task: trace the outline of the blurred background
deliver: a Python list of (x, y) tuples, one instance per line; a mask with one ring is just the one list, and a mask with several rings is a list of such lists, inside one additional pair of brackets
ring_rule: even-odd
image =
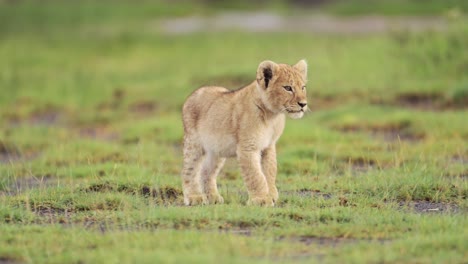
[[(140, 173), (150, 178), (157, 174), (177, 176), (179, 172), (182, 132), (180, 113), (183, 102), (192, 91), (200, 86), (214, 84), (233, 89), (253, 81), (258, 63), (265, 59), (292, 64), (303, 58), (309, 62), (309, 99), (312, 112), (301, 122), (291, 121), (279, 148), (292, 147), (279, 157), (287, 173), (328, 173), (336, 169), (333, 160), (363, 159), (368, 166), (370, 157), (376, 155), (386, 164), (393, 159), (381, 145), (402, 142), (411, 146), (407, 156), (423, 153), (445, 162), (447, 158), (462, 161), (449, 168), (459, 173), (464, 172), (468, 131), (465, 118), (468, 96), (468, 25), (467, 20), (468, 2), (463, 0), (431, 1), (405, 0), (335, 0), (217, 1), (211, 0), (189, 1), (128, 1), (124, 0), (86, 1), (47, 0), (41, 1), (1, 0), (0, 5), (0, 162), (11, 165), (1, 167), (9, 175), (19, 175), (23, 165), (15, 167), (12, 161), (28, 162), (33, 175), (68, 175), (72, 178), (97, 174), (95, 168), (88, 168), (86, 162), (106, 168), (110, 163), (131, 161), (146, 165), (148, 170)], [(311, 163), (298, 160), (312, 155), (323, 157), (324, 163)], [(305, 155), (293, 150), (296, 145), (306, 149)], [(343, 143), (338, 152), (337, 142)]]

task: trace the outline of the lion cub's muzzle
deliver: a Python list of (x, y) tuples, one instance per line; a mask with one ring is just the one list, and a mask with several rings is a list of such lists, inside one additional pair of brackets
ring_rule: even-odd
[(294, 119), (298, 119), (303, 117), (304, 113), (307, 109), (307, 102), (303, 101), (299, 102), (297, 104), (286, 108), (289, 117), (290, 117)]
[(300, 101), (302, 102), (298, 102), (297, 105), (292, 105), (288, 107), (286, 107), (287, 112), (290, 113), (294, 113), (305, 112), (307, 109), (307, 102), (305, 101)]

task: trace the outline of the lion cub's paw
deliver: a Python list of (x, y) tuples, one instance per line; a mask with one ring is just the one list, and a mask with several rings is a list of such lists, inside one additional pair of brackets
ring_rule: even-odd
[(270, 196), (265, 196), (267, 197), (254, 197), (249, 199), (247, 203), (247, 205), (261, 206), (265, 206), (267, 207), (272, 206), (276, 205), (275, 204), (273, 200)]
[(184, 204), (188, 206), (204, 205), (208, 203), (206, 196), (204, 195), (193, 195), (185, 197), (184, 198)]
[(279, 196), (278, 191), (276, 187), (272, 187), (274, 188), (271, 188), (269, 194), (270, 192), (270, 196), (272, 197), (274, 203), (276, 203), (278, 200)]
[(207, 196), (207, 200), (209, 204), (223, 204), (224, 202), (224, 200), (222, 196), (218, 194), (210, 194), (208, 195)]

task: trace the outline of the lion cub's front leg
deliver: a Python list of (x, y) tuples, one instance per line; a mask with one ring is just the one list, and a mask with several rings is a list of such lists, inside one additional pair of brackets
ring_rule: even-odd
[(269, 194), (269, 190), (267, 182), (265, 176), (262, 171), (261, 166), (261, 155), (260, 151), (245, 150), (239, 149), (237, 153), (239, 163), (245, 183), (249, 193), (249, 198), (248, 205), (258, 205), (273, 206), (274, 204), (272, 197)]
[(276, 181), (277, 169), (276, 150), (275, 145), (271, 145), (271, 146), (264, 150), (262, 152), (261, 158), (262, 170), (266, 178), (269, 190), (269, 193), (275, 203), (278, 199), (278, 192), (275, 181)]

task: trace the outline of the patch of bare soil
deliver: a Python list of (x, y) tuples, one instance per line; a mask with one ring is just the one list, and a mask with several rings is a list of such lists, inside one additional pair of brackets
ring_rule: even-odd
[(97, 140), (108, 141), (110, 142), (118, 140), (120, 136), (117, 132), (112, 130), (110, 127), (103, 125), (96, 125), (94, 126), (90, 126), (78, 128), (77, 130), (80, 137), (85, 138)]
[(125, 92), (123, 88), (117, 88), (113, 90), (112, 97), (108, 100), (107, 100), (99, 104), (98, 105), (96, 109), (99, 111), (114, 111), (118, 109), (123, 104), (123, 100), (125, 97)]
[(336, 160), (330, 165), (336, 175), (346, 175), (359, 176), (370, 171), (374, 170), (378, 170), (392, 167), (397, 166), (393, 162), (387, 161), (381, 161), (367, 157), (359, 157), (353, 156), (355, 157), (343, 157)]
[(412, 93), (407, 93), (405, 94), (400, 94), (394, 99), (394, 103), (397, 105), (409, 108), (423, 110), (443, 110), (444, 104), (442, 96), (438, 94), (434, 94)]
[(333, 195), (329, 193), (324, 193), (319, 190), (315, 190), (309, 189), (304, 188), (297, 191), (290, 192), (286, 192), (288, 193), (301, 196), (302, 197), (315, 197), (322, 198), (326, 200), (332, 199)]
[(375, 101), (372, 103), (397, 106), (415, 110), (426, 111), (441, 111), (463, 109), (468, 109), (468, 97), (453, 99), (446, 96), (440, 93), (407, 92), (409, 93), (403, 93), (396, 96), (389, 101)]
[(13, 113), (7, 114), (6, 118), (12, 126), (19, 125), (25, 123), (31, 125), (53, 126), (62, 121), (66, 112), (62, 109), (60, 109), (54, 106), (47, 105), (47, 106), (37, 109), (33, 111), (25, 116), (21, 116), (17, 114)]
[(38, 206), (31, 211), (40, 217), (41, 217), (41, 223), (54, 223), (67, 224), (71, 222), (71, 218), (75, 213), (72, 211), (63, 209), (53, 208), (45, 206)]
[(457, 213), (461, 211), (460, 207), (459, 206), (455, 204), (438, 202), (422, 201), (413, 201), (409, 202), (400, 202), (399, 205), (402, 209), (406, 207), (417, 213)]
[(226, 233), (239, 235), (246, 236), (252, 236), (252, 230), (250, 229), (244, 228), (239, 228), (227, 229), (224, 227), (220, 226), (219, 228), (219, 232), (222, 233)]
[[(315, 249), (318, 248), (339, 248), (343, 246), (355, 244), (360, 243), (374, 243), (383, 244), (391, 242), (390, 240), (380, 239), (365, 239), (332, 237), (303, 236), (298, 236), (294, 237), (280, 237), (279, 240), (288, 240), (305, 244), (305, 245)], [(304, 260), (306, 259), (310, 261), (310, 258), (315, 258), (319, 262), (323, 262), (323, 258), (325, 257), (325, 254), (314, 252), (306, 252), (308, 251), (302, 253), (293, 255), (288, 258), (299, 260)]]
[(337, 238), (309, 236), (300, 236), (293, 238), (293, 239), (306, 245), (326, 247), (330, 247), (334, 248), (345, 245), (354, 244), (358, 243), (363, 242), (377, 243), (382, 244), (388, 241), (389, 240), (372, 240), (368, 239), (346, 238)]
[(352, 157), (350, 158), (344, 159), (343, 161), (350, 165), (353, 171), (360, 172), (365, 172), (375, 168), (379, 168), (383, 166), (378, 165), (377, 161), (369, 158), (359, 157)]
[(14, 146), (14, 145), (4, 142), (0, 141), (0, 163), (7, 163), (11, 161), (17, 160), (21, 157), (19, 149)]
[(60, 119), (63, 113), (63, 111), (57, 109), (51, 108), (49, 108), (32, 113), (29, 117), (29, 122), (33, 124), (45, 125), (50, 126), (55, 125)]
[[(110, 229), (127, 230), (119, 226), (112, 226), (112, 223), (105, 221), (101, 220), (97, 220), (90, 216), (78, 221), (74, 219), (76, 212), (71, 210), (59, 209), (56, 208), (42, 207), (39, 206), (32, 211), (41, 218), (34, 221), (39, 224), (59, 224), (65, 227), (74, 226), (81, 226), (87, 230), (98, 231), (102, 233), (107, 233)], [(129, 226), (128, 230), (131, 230)]]
[(237, 74), (239, 75), (222, 75), (204, 78), (202, 79), (197, 79), (197, 78), (193, 80), (193, 83), (199, 84), (200, 87), (205, 86), (219, 86), (227, 88), (231, 90), (237, 89), (245, 86), (249, 84), (255, 80), (255, 76), (245, 75), (241, 75)]
[(6, 142), (0, 140), (0, 164), (5, 163), (20, 162), (25, 161), (29, 161), (39, 156), (39, 151), (37, 150), (27, 149), (21, 150), (14, 144), (13, 144)]
[(456, 154), (452, 156), (451, 161), (451, 162), (455, 163), (459, 163), (464, 165), (468, 165), (468, 156), (466, 155), (458, 154)]
[(0, 256), (0, 264), (14, 264), (25, 263), (22, 261), (20, 261), (12, 257), (4, 256)]
[(140, 101), (134, 103), (129, 106), (129, 110), (130, 112), (139, 116), (148, 116), (152, 114), (157, 110), (158, 106), (155, 102), (151, 101)]
[(182, 196), (182, 191), (176, 188), (169, 186), (164, 186), (157, 188), (153, 188), (149, 186), (131, 186), (120, 184), (122, 185), (106, 182), (98, 183), (92, 184), (86, 188), (81, 189), (86, 192), (120, 192), (135, 195), (140, 195), (148, 198), (152, 198), (161, 203), (176, 203)]
[(57, 177), (49, 174), (45, 175), (30, 177), (24, 177), (16, 178), (14, 182), (10, 184), (4, 192), (5, 194), (9, 195), (13, 195), (32, 189), (40, 189), (45, 188), (56, 185), (58, 181), (57, 182)]
[[(108, 153), (104, 154), (96, 155), (92, 157), (84, 157), (80, 159), (71, 160), (63, 159), (55, 159), (46, 161), (46, 165), (50, 166), (59, 167), (67, 167), (72, 165), (83, 164), (91, 165), (92, 164), (99, 164), (111, 162), (114, 163), (127, 163), (134, 162), (134, 160), (123, 154), (118, 152), (114, 152), (112, 153)], [(98, 173), (102, 176), (101, 173), (106, 173), (103, 171)]]
[(376, 124), (356, 124), (334, 127), (343, 132), (351, 133), (352, 132), (359, 132), (363, 131), (371, 134), (371, 136), (377, 137), (389, 142), (397, 141), (416, 142), (425, 139), (425, 134), (421, 132), (416, 132), (412, 131), (410, 122), (400, 122), (396, 123)]
[(175, 202), (177, 199), (182, 197), (182, 191), (176, 188), (168, 186), (158, 188), (158, 189), (147, 187), (149, 186), (142, 186), (140, 190), (140, 195), (142, 195), (146, 197), (152, 197), (157, 199), (163, 202)]
[[(159, 21), (159, 28), (164, 32), (170, 34), (187, 34), (199, 32), (213, 31), (238, 30), (253, 32), (301, 32), (314, 33), (337, 34), (372, 34), (393, 31), (403, 30), (413, 32), (418, 32), (432, 30), (442, 31), (446, 29), (447, 23), (443, 17), (400, 17), (396, 18), (381, 16), (339, 17), (321, 14), (298, 16), (284, 16), (272, 13), (264, 12), (251, 12), (242, 13), (231, 12), (229, 13), (224, 13), (209, 17), (198, 17), (172, 18)], [(153, 28), (155, 23), (150, 23), (149, 27)]]
[(311, 111), (322, 110), (327, 110), (332, 109), (336, 107), (341, 104), (343, 104), (345, 100), (340, 101), (333, 97), (317, 97), (309, 99), (309, 107)]
[(454, 165), (458, 167), (460, 165), (462, 165), (463, 169), (461, 170), (451, 171), (449, 170), (444, 173), (444, 176), (458, 178), (460, 178), (464, 180), (468, 180), (468, 152), (467, 154), (463, 154), (459, 153), (452, 156), (448, 158), (447, 163), (449, 164), (446, 166), (450, 167), (450, 165)]

